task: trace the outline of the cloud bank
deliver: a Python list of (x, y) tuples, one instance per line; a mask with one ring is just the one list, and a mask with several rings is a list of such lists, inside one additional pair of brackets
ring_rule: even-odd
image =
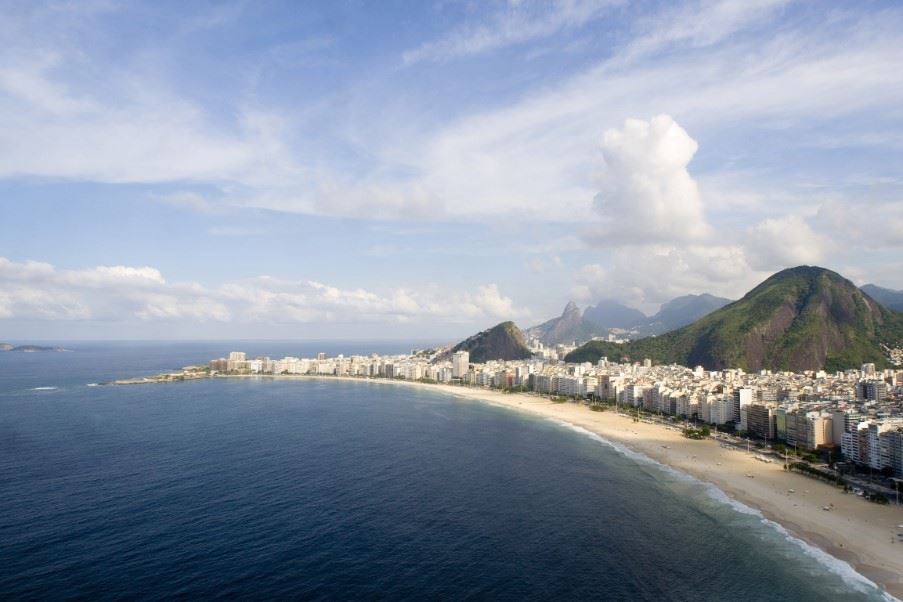
[(434, 320), (462, 323), (481, 322), (528, 316), (493, 284), (481, 285), (470, 291), (454, 291), (438, 287), (396, 288), (378, 292), (362, 289), (345, 289), (310, 280), (286, 280), (265, 276), (208, 287), (195, 283), (168, 283), (157, 269), (151, 267), (101, 266), (79, 270), (59, 270), (51, 264), (31, 261), (17, 262), (0, 256), (0, 319), (135, 321), (184, 320), (194, 321), (284, 323), (338, 322), (365, 323), (379, 321), (412, 322)]

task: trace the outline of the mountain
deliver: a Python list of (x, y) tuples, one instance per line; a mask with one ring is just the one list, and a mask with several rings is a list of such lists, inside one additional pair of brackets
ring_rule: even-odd
[(687, 295), (676, 298), (662, 305), (658, 313), (651, 317), (643, 324), (638, 326), (637, 330), (643, 335), (658, 335), (687, 325), (730, 303), (730, 299), (718, 297), (708, 294)]
[(569, 354), (565, 360), (574, 362), (595, 361), (603, 355), (612, 360), (650, 358), (659, 363), (677, 363), (688, 366), (701, 365), (708, 369), (741, 368), (751, 371), (763, 369), (800, 371), (823, 369), (834, 370), (856, 367), (868, 361), (884, 367), (889, 363), (881, 345), (900, 346), (903, 342), (903, 314), (883, 307), (848, 280), (834, 272), (820, 267), (800, 266), (774, 274), (739, 300), (723, 307), (689, 325), (657, 337), (642, 338), (622, 345), (592, 341)]
[(589, 307), (582, 313), (573, 301), (569, 301), (561, 315), (524, 331), (527, 337), (538, 339), (547, 345), (585, 341), (595, 337), (607, 335), (611, 329), (629, 330), (632, 336), (654, 336), (687, 325), (730, 302), (730, 300), (706, 294), (681, 296), (662, 305), (660, 311), (652, 317), (648, 317), (640, 311), (613, 300), (602, 300), (595, 306)]
[(604, 300), (599, 302), (596, 306), (589, 307), (584, 311), (583, 318), (604, 329), (618, 328), (627, 329), (645, 323), (648, 319), (646, 315), (640, 311), (613, 300)]
[(885, 288), (872, 284), (867, 284), (861, 288), (865, 293), (887, 308), (903, 313), (903, 291), (899, 291)]
[(573, 301), (569, 301), (561, 315), (536, 326), (530, 328), (524, 333), (529, 337), (538, 339), (546, 345), (553, 345), (561, 343), (571, 343), (575, 341), (586, 341), (594, 337), (605, 333), (606, 329), (591, 322), (583, 317), (580, 310)]
[(526, 346), (524, 335), (513, 322), (507, 321), (467, 338), (453, 347), (449, 354), (463, 350), (469, 352), (471, 362), (481, 363), (492, 360), (506, 360), (527, 359), (532, 357), (532, 353)]

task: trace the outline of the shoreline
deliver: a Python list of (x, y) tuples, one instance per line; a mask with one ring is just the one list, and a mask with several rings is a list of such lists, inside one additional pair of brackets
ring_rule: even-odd
[(612, 411), (596, 412), (583, 405), (568, 402), (556, 403), (537, 395), (525, 393), (503, 393), (497, 390), (395, 380), (319, 375), (218, 375), (214, 378), (293, 380), (333, 380), (416, 387), (517, 411), (588, 431), (611, 443), (618, 444), (655, 462), (688, 475), (719, 490), (732, 500), (741, 503), (784, 530), (791, 536), (841, 562), (897, 599), (903, 599), (903, 542), (896, 537), (898, 523), (903, 525), (903, 507), (893, 505), (883, 506), (868, 502), (821, 481), (784, 470), (782, 464), (759, 462), (743, 451), (722, 448), (715, 439), (692, 440), (659, 424), (638, 422)]

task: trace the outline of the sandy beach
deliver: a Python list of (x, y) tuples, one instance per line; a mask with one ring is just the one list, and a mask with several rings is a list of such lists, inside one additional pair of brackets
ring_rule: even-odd
[(298, 379), (314, 378), (337, 379), (378, 384), (410, 386), (480, 401), (581, 427), (717, 487), (733, 498), (759, 511), (768, 519), (781, 525), (795, 536), (850, 564), (856, 571), (882, 586), (895, 597), (903, 599), (903, 542), (897, 540), (897, 525), (903, 524), (903, 506), (880, 506), (817, 480), (784, 470), (781, 462), (764, 463), (743, 451), (723, 448), (717, 440), (689, 440), (678, 431), (659, 424), (639, 422), (611, 411), (597, 412), (577, 403), (556, 403), (534, 394), (510, 394), (488, 389), (347, 377), (257, 376), (249, 378), (275, 378)]

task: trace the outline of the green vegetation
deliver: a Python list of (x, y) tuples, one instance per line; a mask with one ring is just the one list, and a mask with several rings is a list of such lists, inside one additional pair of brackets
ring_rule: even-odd
[(527, 347), (523, 334), (513, 322), (507, 321), (469, 337), (452, 348), (451, 353), (464, 350), (469, 352), (471, 362), (482, 363), (493, 360), (508, 360), (529, 359), (533, 354)]
[(705, 439), (709, 434), (707, 426), (702, 428), (703, 429), (687, 428), (683, 429), (683, 435), (689, 439), (700, 440)]
[(874, 492), (864, 496), (867, 500), (882, 505), (889, 505), (889, 499), (883, 494), (879, 492)]
[(701, 365), (708, 369), (741, 368), (752, 371), (762, 369), (803, 371), (819, 369), (838, 370), (872, 362), (881, 368), (889, 365), (880, 344), (896, 347), (903, 343), (903, 314), (884, 308), (843, 277), (823, 268), (804, 266), (778, 272), (738, 300), (685, 327), (660, 336), (640, 339), (622, 345), (600, 341), (590, 341), (567, 356), (569, 362), (595, 362), (604, 355), (614, 362), (650, 358), (657, 363), (676, 363), (688, 366)]
[(789, 470), (799, 472), (820, 480), (842, 487), (846, 485), (846, 483), (842, 477), (824, 471), (812, 466), (806, 462), (793, 462), (789, 464)]

